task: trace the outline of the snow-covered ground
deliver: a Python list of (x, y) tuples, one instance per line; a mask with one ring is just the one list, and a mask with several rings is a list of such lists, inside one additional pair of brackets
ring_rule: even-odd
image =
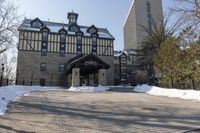
[(87, 86), (75, 87), (73, 87), (73, 86), (69, 88), (68, 92), (69, 91), (80, 92), (105, 92), (109, 90), (109, 87), (101, 86), (100, 85), (96, 87)]
[(40, 91), (51, 90), (55, 90), (59, 88), (57, 87), (48, 87), (32, 86), (31, 87), (25, 86), (7, 86), (5, 87), (0, 87), (0, 115), (3, 115), (7, 108), (7, 104), (11, 101), (13, 101), (19, 96), (21, 96), (30, 92), (35, 91)]
[(189, 99), (193, 100), (192, 99), (200, 101), (200, 91), (191, 90), (187, 90), (173, 89), (169, 89), (152, 86), (144, 85), (141, 86), (139, 85), (134, 88), (136, 89), (133, 89), (133, 91), (143, 93), (147, 93), (151, 95), (160, 96), (174, 97), (184, 99)]

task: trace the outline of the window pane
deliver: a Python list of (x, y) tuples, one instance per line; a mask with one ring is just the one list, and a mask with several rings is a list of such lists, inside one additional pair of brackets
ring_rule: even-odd
[(59, 67), (59, 72), (64, 72), (64, 64), (60, 64)]
[(61, 43), (65, 43), (66, 41), (66, 39), (65, 34), (61, 34), (61, 35), (60, 39)]
[(45, 63), (42, 63), (40, 66), (40, 70), (42, 71), (46, 71), (47, 67)]
[(92, 44), (95, 45), (97, 44), (97, 39), (98, 38), (94, 37), (92, 39)]
[(80, 36), (77, 37), (77, 42), (78, 44), (82, 44), (82, 37)]
[(43, 32), (43, 41), (48, 41), (48, 33), (47, 32)]

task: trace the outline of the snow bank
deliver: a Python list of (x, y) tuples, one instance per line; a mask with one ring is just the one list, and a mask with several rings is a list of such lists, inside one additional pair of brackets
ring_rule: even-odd
[(50, 90), (54, 90), (57, 88), (55, 87), (48, 87), (32, 86), (31, 87), (25, 86), (7, 86), (5, 87), (0, 87), (0, 115), (3, 115), (7, 108), (7, 104), (11, 101), (14, 101), (15, 100), (17, 96), (21, 96), (33, 91), (41, 91)]
[(105, 92), (110, 89), (108, 88), (110, 87), (100, 86), (100, 85), (96, 87), (87, 86), (75, 87), (73, 87), (73, 86), (69, 88), (69, 90), (67, 91), (80, 92)]
[(144, 85), (141, 86), (139, 85), (134, 88), (136, 89), (133, 89), (133, 91), (143, 93), (147, 93), (151, 95), (161, 96), (174, 97), (184, 99), (189, 99), (193, 100), (192, 99), (200, 101), (200, 91), (191, 90), (187, 90), (173, 89), (169, 89), (152, 86)]

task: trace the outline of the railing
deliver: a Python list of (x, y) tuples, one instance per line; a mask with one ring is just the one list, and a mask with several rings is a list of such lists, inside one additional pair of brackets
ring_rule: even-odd
[(0, 87), (3, 86), (7, 86), (12, 84), (12, 82), (8, 79), (4, 79), (0, 80)]
[(67, 83), (65, 82), (55, 82), (51, 81), (53, 82), (49, 81), (51, 82), (46, 82), (34, 81), (30, 81), (20, 80), (16, 80), (16, 83), (14, 84), (18, 85), (33, 86), (67, 86)]
[[(192, 90), (190, 89), (196, 90), (200, 90), (200, 81), (184, 81), (186, 82), (183, 81), (181, 82), (175, 82), (172, 84), (170, 83), (160, 83), (156, 84), (160, 87), (169, 88), (186, 89), (188, 89)], [(173, 85), (173, 88), (172, 86)]]

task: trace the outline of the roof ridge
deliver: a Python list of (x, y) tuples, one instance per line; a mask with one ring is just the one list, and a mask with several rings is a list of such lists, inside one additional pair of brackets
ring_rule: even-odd
[[(60, 29), (62, 29), (64, 25), (64, 27), (65, 29), (69, 27), (70, 25), (65, 23), (53, 22), (40, 20), (44, 23), (45, 26), (49, 28), (51, 32), (58, 32), (60, 27)], [(18, 30), (28, 30), (37, 31), (41, 28), (37, 28), (31, 27), (31, 21), (35, 20), (33, 19), (24, 19), (24, 20), (20, 26), (19, 26)], [(99, 31), (100, 36), (98, 37), (102, 38), (115, 39), (112, 35), (107, 28), (101, 28), (97, 27), (97, 28)], [(93, 25), (88, 26), (78, 25), (79, 26), (81, 31), (84, 32), (85, 35), (88, 36), (86, 32), (87, 29)]]
[[(66, 23), (62, 23), (53, 21), (45, 21), (40, 19), (41, 21), (45, 23), (57, 24), (61, 25), (68, 26), (70, 25)], [(92, 26), (93, 25), (97, 28), (99, 29), (108, 31), (108, 29), (107, 28), (97, 27), (97, 26), (93, 24), (89, 26), (86, 26), (77, 24), (78, 26), (84, 28), (88, 28)], [(25, 20), (31, 21), (35, 19), (26, 18)], [(37, 18), (38, 18), (38, 17), (37, 16)]]

